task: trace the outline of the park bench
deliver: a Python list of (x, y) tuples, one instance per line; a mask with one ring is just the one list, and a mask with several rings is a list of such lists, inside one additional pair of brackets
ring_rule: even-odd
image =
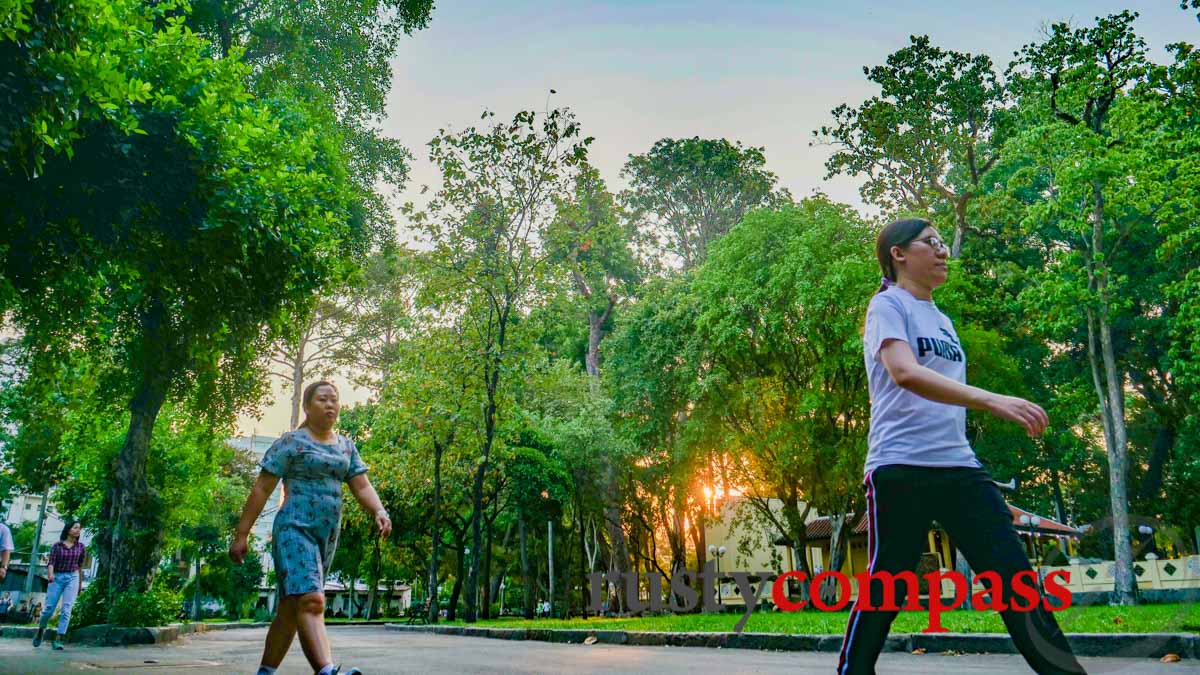
[(427, 623), (426, 610), (426, 604), (421, 602), (417, 602), (412, 604), (408, 607), (407, 614), (407, 618), (406, 625), (412, 625), (418, 623), (424, 624)]

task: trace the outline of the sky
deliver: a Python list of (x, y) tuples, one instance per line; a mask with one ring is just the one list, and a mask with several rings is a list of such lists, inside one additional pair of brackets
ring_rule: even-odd
[[(420, 186), (437, 187), (441, 177), (428, 160), (426, 144), (441, 128), (458, 129), (476, 123), (485, 108), (504, 120), (519, 111), (569, 106), (587, 135), (596, 137), (588, 156), (614, 190), (625, 186), (618, 173), (630, 154), (645, 153), (659, 138), (721, 137), (766, 149), (767, 166), (798, 199), (818, 191), (863, 209), (855, 179), (839, 177), (825, 181), (824, 163), (830, 148), (810, 145), (813, 131), (831, 120), (829, 112), (842, 102), (854, 105), (877, 93), (861, 69), (885, 62), (887, 55), (909, 44), (909, 36), (926, 34), (941, 48), (991, 56), (1000, 72), (1023, 45), (1037, 41), (1051, 22), (1091, 25), (1095, 17), (1130, 9), (1141, 13), (1136, 25), (1156, 61), (1165, 60), (1164, 46), (1174, 41), (1200, 42), (1200, 23), (1173, 0), (1130, 2), (1058, 0), (1054, 2), (860, 2), (775, 2), (533, 1), (442, 0), (435, 7), (429, 27), (402, 41), (393, 62), (393, 82), (382, 127), (387, 135), (400, 139), (415, 155), (408, 184), (394, 199), (421, 203)], [(287, 428), (290, 398), (283, 393), (258, 421), (243, 417), (240, 432), (276, 435)], [(367, 391), (342, 391), (345, 403), (366, 400)]]

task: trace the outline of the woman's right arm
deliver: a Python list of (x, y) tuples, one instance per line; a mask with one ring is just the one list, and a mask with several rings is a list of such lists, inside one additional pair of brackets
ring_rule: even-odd
[(1048, 416), (1040, 406), (1021, 398), (997, 394), (983, 389), (955, 381), (919, 364), (909, 344), (905, 341), (893, 339), (888, 341), (879, 349), (879, 358), (897, 385), (927, 399), (937, 402), (987, 411), (1000, 418), (1015, 422), (1023, 427), (1031, 437), (1043, 433), (1049, 423)]
[(266, 471), (261, 471), (247, 499), (229, 551), (230, 558), (236, 563), (240, 564), (246, 555), (248, 547), (248, 536), (263, 508), (279, 481), (278, 477)]

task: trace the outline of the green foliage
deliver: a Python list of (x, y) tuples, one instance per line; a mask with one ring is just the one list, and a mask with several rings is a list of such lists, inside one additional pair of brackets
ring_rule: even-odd
[(78, 597), (72, 611), (69, 629), (73, 631), (87, 626), (108, 623), (109, 619), (108, 613), (110, 608), (107, 580), (101, 576), (97, 576), (83, 591)]
[[(227, 617), (234, 620), (247, 616), (258, 596), (263, 574), (262, 557), (252, 545), (241, 564), (234, 564), (222, 550), (215, 550), (202, 562), (199, 579), (201, 597), (213, 597), (219, 599), (224, 606)], [(193, 576), (181, 590), (182, 597), (194, 598), (197, 579)], [(227, 551), (229, 541), (222, 537), (221, 541)]]
[[(55, 132), (36, 115), (21, 116), (9, 136), (17, 139), (0, 176), (0, 205), (9, 215), (0, 231), (0, 275), (16, 291), (11, 316), (42, 357), (67, 362), (70, 349), (83, 348), (105, 376), (95, 389), (101, 399), (129, 412), (126, 442), (117, 444), (111, 488), (109, 501), (94, 509), (110, 525), (99, 545), (102, 560), (116, 559), (110, 581), (120, 590), (143, 585), (155, 568), (164, 530), (154, 517), (166, 502), (141, 477), (153, 459), (150, 433), (163, 403), (170, 400), (216, 430), (263, 395), (259, 354), (290, 317), (304, 314), (315, 291), (370, 247), (374, 238), (349, 172), (341, 134), (330, 111), (284, 86), (258, 99), (246, 85), (250, 67), (235, 57), (214, 60), (204, 39), (189, 30), (183, 5), (118, 2), (92, 8), (102, 20), (76, 21), (77, 5), (48, 4), (36, 20), (65, 31), (58, 43), (11, 32), (3, 47), (14, 52), (21, 82), (66, 82), (37, 94), (44, 109), (85, 112)], [(121, 89), (123, 101), (111, 111), (104, 92)], [(103, 114), (89, 114), (97, 100)]]
[(937, 215), (949, 220), (954, 230), (951, 255), (958, 258), (967, 224), (966, 211), (970, 201), (981, 192), (983, 175), (996, 163), (1007, 123), (1006, 94), (989, 58), (935, 47), (928, 36), (910, 36), (910, 45), (889, 55), (886, 65), (862, 68), (868, 79), (880, 87), (880, 93), (854, 108), (843, 103), (832, 111), (835, 122), (814, 132), (815, 141), (833, 145), (837, 150), (826, 162), (827, 178), (840, 174), (865, 177), (859, 192), (866, 202), (882, 206), (889, 215), (909, 212), (924, 216)]
[(674, 256), (688, 269), (700, 264), (714, 241), (727, 233), (753, 208), (781, 204), (792, 200), (789, 191), (776, 187), (777, 177), (765, 168), (765, 149), (756, 147), (744, 147), (740, 142), (732, 143), (725, 139), (664, 139), (656, 142), (646, 154), (630, 156), (620, 174), (629, 181), (629, 188), (622, 193), (622, 199), (647, 238), (655, 241), (658, 249)]
[(162, 588), (153, 588), (144, 592), (120, 592), (113, 597), (108, 614), (108, 622), (118, 626), (140, 627), (149, 627), (160, 626), (177, 622), (182, 606), (182, 596), (177, 592)]
[(695, 285), (699, 308), (696, 326), (708, 352), (701, 362), (712, 364), (701, 380), (713, 414), (729, 429), (724, 441), (756, 460), (752, 475), (741, 479), (762, 495), (801, 494), (805, 501), (830, 514), (850, 511), (856, 497), (864, 455), (868, 411), (862, 365), (861, 322), (878, 274), (870, 244), (873, 232), (852, 210), (817, 196), (778, 211), (755, 211), (714, 248), (709, 261), (700, 269)]

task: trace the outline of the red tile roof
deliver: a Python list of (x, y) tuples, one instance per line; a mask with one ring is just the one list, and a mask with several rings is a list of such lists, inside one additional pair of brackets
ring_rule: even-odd
[(1038, 515), (1015, 506), (1009, 503), (1009, 509), (1012, 513), (1014, 526), (1019, 530), (1026, 531), (1034, 531), (1032, 525), (1022, 525), (1020, 521), (1021, 516), (1025, 515), (1031, 518), (1036, 517), (1041, 519), (1036, 531), (1043, 533), (1057, 535), (1065, 535), (1077, 537), (1081, 534), (1078, 530), (1047, 517)]

